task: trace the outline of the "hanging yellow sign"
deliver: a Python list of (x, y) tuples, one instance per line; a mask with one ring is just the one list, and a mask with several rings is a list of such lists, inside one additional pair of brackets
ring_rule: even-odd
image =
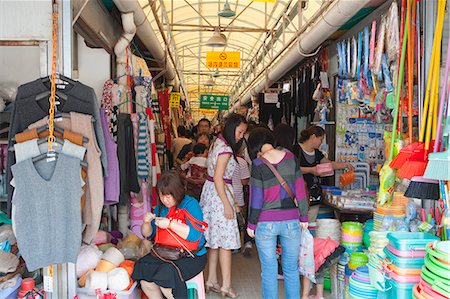
[(210, 116), (214, 116), (216, 114), (217, 110), (211, 109), (200, 109), (199, 111), (201, 115)]
[(180, 93), (178, 92), (171, 92), (170, 95), (170, 108), (179, 108), (180, 106)]
[(206, 64), (208, 68), (240, 68), (240, 63), (241, 61), (240, 56), (240, 52), (207, 52), (206, 55)]

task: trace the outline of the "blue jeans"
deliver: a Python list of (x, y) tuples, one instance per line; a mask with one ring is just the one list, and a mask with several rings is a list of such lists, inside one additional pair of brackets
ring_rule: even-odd
[(279, 235), (282, 248), (282, 266), (284, 279), (285, 299), (296, 299), (300, 298), (300, 276), (298, 266), (298, 261), (301, 232), (300, 225), (298, 220), (288, 220), (290, 221), (270, 222), (262, 222), (258, 223), (255, 234), (255, 238), (262, 270), (262, 299), (278, 299), (278, 279), (277, 281), (278, 268), (276, 251), (277, 239)]

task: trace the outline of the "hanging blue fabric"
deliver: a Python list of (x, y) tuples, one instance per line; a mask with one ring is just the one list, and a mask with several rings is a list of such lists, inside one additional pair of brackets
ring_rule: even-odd
[(361, 68), (362, 44), (362, 32), (359, 32), (358, 37), (358, 45), (357, 62), (357, 66), (356, 77), (359, 82), (360, 78)]
[(341, 45), (338, 41), (337, 45), (338, 57), (338, 75), (341, 79), (343, 76), (343, 69), (342, 56), (342, 52)]

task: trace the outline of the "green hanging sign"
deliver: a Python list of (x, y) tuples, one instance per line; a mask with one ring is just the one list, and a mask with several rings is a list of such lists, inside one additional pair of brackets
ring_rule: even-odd
[(202, 94), (200, 96), (200, 108), (203, 109), (226, 110), (230, 109), (229, 108), (229, 96), (222, 95)]

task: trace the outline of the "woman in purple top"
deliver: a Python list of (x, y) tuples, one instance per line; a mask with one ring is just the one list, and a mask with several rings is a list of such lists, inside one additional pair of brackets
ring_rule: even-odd
[[(245, 118), (237, 114), (231, 114), (225, 121), (225, 125), (223, 131), (215, 141), (210, 150), (207, 165), (207, 179), (203, 187), (201, 196), (200, 203), (204, 216), (204, 221), (210, 225), (205, 232), (206, 244), (208, 248), (208, 278), (206, 282), (206, 291), (221, 292), (222, 298), (226, 297), (235, 298), (239, 295), (231, 288), (231, 259), (232, 255), (231, 250), (240, 248), (240, 236), (235, 213), (240, 208), (235, 206), (232, 196), (233, 192), (232, 179), (237, 163), (236, 153), (242, 144), (243, 137), (247, 128)], [(222, 283), (221, 288), (218, 282), (217, 267), (220, 260)]]
[[(276, 250), (277, 240), (279, 236), (282, 249), (282, 266), (284, 278), (285, 298), (289, 299), (300, 298), (300, 283), (298, 265), (298, 259), (301, 233), (301, 229), (308, 229), (308, 203), (306, 198), (305, 183), (301, 174), (299, 162), (291, 152), (273, 148), (275, 141), (272, 132), (264, 128), (256, 128), (249, 136), (248, 143), (251, 157), (253, 161), (250, 182), (250, 207), (247, 232), (250, 236), (255, 238), (262, 270), (262, 294), (264, 299), (278, 299), (278, 284), (277, 279), (278, 269)], [(271, 170), (264, 162), (263, 158), (274, 167), (285, 181), (298, 202), (298, 207)]]

